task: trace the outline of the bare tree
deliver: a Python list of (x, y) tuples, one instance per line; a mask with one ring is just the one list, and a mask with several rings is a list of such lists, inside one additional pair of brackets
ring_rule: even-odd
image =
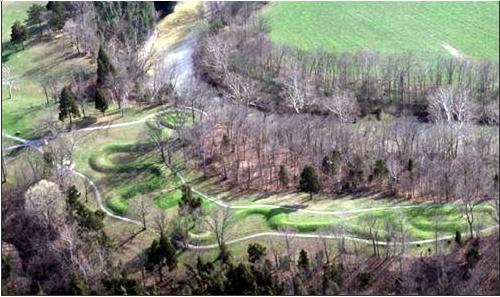
[(41, 83), (42, 86), (46, 97), (47, 104), (49, 104), (49, 96), (51, 97), (55, 104), (56, 103), (57, 103), (59, 95), (63, 86), (63, 84), (54, 77), (50, 75), (44, 77)]
[(207, 225), (210, 229), (215, 234), (219, 248), (221, 252), (224, 247), (227, 233), (229, 227), (231, 226), (233, 218), (233, 212), (228, 208), (223, 208), (218, 210), (212, 215), (206, 217), (205, 221)]
[(54, 175), (58, 185), (64, 190), (69, 186), (67, 183), (73, 167), (74, 166), (73, 159), (73, 154), (74, 148), (77, 142), (71, 135), (67, 134), (63, 134), (49, 143), (46, 148), (45, 155), (50, 163), (52, 163), (53, 167), (55, 170)]
[(148, 122), (148, 133), (149, 137), (155, 144), (159, 151), (161, 156), (162, 162), (168, 166), (171, 164), (171, 156), (170, 151), (168, 147), (169, 133), (165, 128), (162, 123), (161, 115), (156, 116), (152, 122)]
[(177, 65), (173, 64), (163, 63), (159, 62), (160, 66), (154, 69), (153, 70), (152, 84), (153, 100), (158, 100), (159, 103), (162, 103), (171, 96), (173, 95), (178, 85), (178, 79)]
[(374, 256), (379, 256), (378, 243), (378, 230), (377, 219), (378, 218), (373, 215), (368, 215), (365, 220), (367, 224), (369, 232), (371, 237), (373, 250)]
[(474, 106), (469, 93), (466, 89), (460, 89), (456, 92), (449, 88), (438, 88), (428, 99), (428, 107), (429, 113), (434, 121), (439, 122), (443, 121), (450, 124), (457, 121), (461, 128), (464, 124), (468, 124), (474, 117)]
[(476, 201), (469, 196), (464, 198), (461, 206), (461, 210), (467, 223), (471, 239), (472, 238), (474, 238), (474, 232), (473, 234), (474, 228), (474, 218), (475, 220), (474, 214), (474, 210), (476, 206)]
[(142, 224), (143, 230), (147, 229), (146, 219), (147, 213), (147, 211), (149, 207), (148, 203), (145, 200), (144, 195), (140, 195), (139, 199), (134, 199), (134, 201), (132, 205), (132, 208), (135, 214), (140, 217)]
[(160, 209), (154, 209), (153, 220), (155, 224), (155, 225), (159, 232), (162, 237), (164, 234), (168, 224), (166, 215), (164, 210)]
[(8, 93), (9, 95), (8, 99), (12, 99), (12, 90), (14, 86), (15, 81), (15, 77), (10, 67), (5, 65), (2, 65), (2, 83), (3, 85), (7, 85), (8, 89)]
[(356, 98), (353, 93), (344, 91), (336, 91), (333, 96), (321, 98), (322, 105), (339, 119), (341, 123), (352, 123), (357, 117), (359, 113), (359, 107)]
[(58, 185), (52, 182), (45, 180), (40, 180), (40, 181), (28, 189), (28, 190), (25, 194), (25, 206), (27, 210), (32, 211), (35, 215), (43, 217), (48, 224), (59, 222), (64, 218), (64, 214), (66, 210), (66, 205), (65, 200)]
[(314, 103), (314, 98), (311, 94), (310, 90), (307, 89), (310, 84), (301, 76), (300, 71), (296, 66), (291, 72), (289, 78), (286, 80), (285, 85), (286, 89), (283, 95), (290, 106), (294, 109), (296, 113), (302, 112), (305, 107)]
[(83, 117), (86, 117), (85, 110), (85, 104), (87, 99), (86, 88), (91, 75), (87, 71), (82, 68), (78, 68), (72, 72), (71, 79), (72, 84), (72, 88), (76, 94), (77, 98), (77, 100), (80, 104), (81, 109), (83, 114)]

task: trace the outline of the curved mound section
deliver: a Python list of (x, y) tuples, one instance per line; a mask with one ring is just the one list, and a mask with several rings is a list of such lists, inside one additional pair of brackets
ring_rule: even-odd
[(110, 145), (92, 155), (89, 160), (90, 167), (94, 170), (104, 175), (100, 182), (109, 186), (113, 189), (105, 196), (107, 206), (114, 212), (122, 215), (128, 213), (131, 202), (138, 196), (142, 196), (148, 201), (152, 201), (155, 206), (165, 209), (176, 206), (180, 198), (180, 191), (175, 189), (177, 185), (176, 181), (171, 178), (170, 171), (159, 162), (155, 146), (149, 143), (142, 143), (138, 144), (116, 144)]
[(96, 171), (104, 173), (117, 173), (143, 170), (153, 165), (150, 159), (147, 163), (143, 157), (155, 149), (154, 145), (144, 143), (146, 144), (115, 144), (107, 146), (103, 149), (93, 154), (90, 158), (89, 163), (91, 168)]
[[(451, 235), (458, 231), (463, 234), (468, 232), (468, 227), (461, 211), (459, 205), (445, 204), (447, 205), (431, 205), (420, 208), (398, 209), (388, 209), (349, 215), (325, 215), (309, 214), (282, 208), (252, 208), (235, 211), (234, 219), (243, 221), (251, 216), (263, 216), (266, 226), (275, 230), (284, 228), (299, 232), (317, 232), (323, 230), (343, 230), (347, 234), (365, 239), (371, 239), (370, 226), (376, 231), (379, 240), (383, 240), (389, 234), (400, 232), (401, 221), (404, 226), (404, 232), (414, 240), (432, 239), (436, 236)], [(494, 211), (490, 204), (484, 203), (476, 206), (474, 213), (477, 219), (481, 221), (483, 227), (494, 225)]]
[(181, 126), (191, 124), (193, 123), (193, 120), (192, 113), (187, 111), (176, 110), (174, 111), (168, 112), (161, 116), (160, 121), (161, 125), (162, 125), (167, 128), (171, 129), (175, 129)]

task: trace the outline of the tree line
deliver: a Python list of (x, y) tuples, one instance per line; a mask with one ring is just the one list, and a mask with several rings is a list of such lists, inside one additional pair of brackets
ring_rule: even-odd
[(264, 20), (257, 15), (261, 5), (254, 3), (234, 3), (230, 4), (206, 4), (210, 24), (197, 48), (195, 61), (199, 75), (211, 84), (217, 86), (227, 99), (243, 104), (256, 106), (267, 111), (275, 110), (283, 112), (332, 114), (350, 122), (370, 114), (390, 113), (394, 115), (413, 115), (424, 121), (428, 120), (428, 105), (426, 98), (441, 88), (448, 88), (468, 94), (468, 109), (473, 110), (474, 122), (498, 125), (499, 62), (441, 57), (420, 58), (409, 53), (388, 55), (368, 51), (338, 54), (306, 51), (273, 44), (268, 37), (268, 27)]
[(389, 118), (346, 124), (331, 116), (319, 116), (307, 114), (269, 114), (244, 106), (227, 103), (222, 106), (213, 105), (205, 110), (211, 115), (189, 127), (184, 127), (179, 135), (186, 144), (185, 153), (199, 159), (197, 165), (208, 176), (213, 172), (234, 186), (249, 190), (276, 190), (299, 187), (299, 177), (306, 166), (312, 167), (306, 175), (318, 175), (322, 192), (341, 194), (363, 191), (382, 191), (403, 197), (422, 198), (441, 202), (462, 199), (494, 199), (498, 194), (498, 129), (493, 127), (480, 127), (459, 122), (440, 120), (432, 124), (420, 122), (413, 117)]

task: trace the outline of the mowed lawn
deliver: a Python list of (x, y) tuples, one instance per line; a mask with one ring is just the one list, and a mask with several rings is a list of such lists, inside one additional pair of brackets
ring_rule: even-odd
[(499, 2), (274, 2), (264, 9), (263, 14), (270, 27), (270, 35), (273, 42), (313, 51), (317, 50), (337, 53), (369, 50), (386, 54), (403, 53), (410, 52), (420, 57), (437, 56), (451, 56), (443, 45), (450, 46), (469, 58), (498, 60), (499, 50)]

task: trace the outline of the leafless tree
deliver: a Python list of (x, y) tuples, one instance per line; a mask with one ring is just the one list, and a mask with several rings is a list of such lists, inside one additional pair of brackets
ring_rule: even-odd
[(314, 98), (311, 93), (308, 89), (309, 83), (301, 76), (300, 71), (296, 66), (291, 72), (289, 77), (285, 83), (286, 89), (283, 95), (290, 106), (294, 109), (296, 113), (302, 112), (305, 107), (314, 103)]
[(461, 206), (461, 210), (463, 214), (469, 229), (470, 237), (474, 239), (474, 221), (475, 217), (474, 214), (474, 210), (476, 206), (476, 201), (470, 197), (465, 197)]
[(3, 85), (7, 85), (8, 89), (8, 93), (9, 95), (8, 99), (12, 99), (12, 90), (14, 86), (15, 82), (15, 77), (10, 67), (5, 65), (2, 65), (2, 83)]
[(61, 82), (58, 79), (51, 75), (50, 75), (43, 77), (41, 84), (43, 88), (45, 95), (47, 103), (48, 105), (49, 103), (49, 96), (51, 97), (55, 104), (56, 103), (57, 103), (59, 95), (63, 86)]
[(153, 69), (152, 85), (153, 97), (154, 100), (158, 100), (158, 102), (162, 103), (166, 100), (173, 95), (178, 85), (178, 79), (177, 64), (168, 64), (159, 62), (160, 66)]
[(133, 212), (140, 217), (142, 224), (143, 230), (147, 230), (146, 218), (148, 209), (150, 205), (147, 205), (150, 203), (147, 203), (143, 195), (139, 195), (141, 196), (137, 199), (134, 199), (133, 205), (132, 206)]
[(321, 101), (322, 105), (339, 119), (341, 123), (352, 123), (357, 117), (359, 113), (359, 107), (356, 98), (353, 93), (344, 91), (338, 91), (331, 96), (322, 98)]
[(64, 218), (64, 214), (66, 210), (66, 205), (65, 200), (58, 185), (52, 182), (45, 180), (40, 180), (40, 181), (28, 189), (28, 190), (25, 194), (25, 206), (27, 210), (32, 211), (35, 215), (43, 217), (47, 224), (52, 224), (60, 221)]
[(154, 223), (160, 234), (161, 235), (163, 236), (164, 232), (165, 233), (168, 223), (166, 215), (164, 210), (159, 209), (155, 209), (157, 210), (154, 210), (153, 219)]
[(57, 183), (64, 191), (69, 185), (67, 182), (71, 181), (67, 178), (71, 175), (72, 167), (74, 166), (73, 159), (73, 154), (75, 146), (77, 142), (73, 136), (68, 134), (63, 134), (49, 143), (46, 147), (45, 153), (48, 158), (48, 160), (52, 163), (55, 170), (54, 175)]
[(215, 234), (219, 248), (221, 250), (224, 248), (226, 236), (227, 236), (227, 232), (232, 223), (233, 219), (233, 215), (232, 211), (228, 208), (223, 208), (218, 210), (212, 215), (205, 217), (205, 221), (210, 230)]
[(455, 92), (449, 88), (439, 88), (430, 96), (428, 100), (429, 107), (428, 108), (431, 116), (436, 122), (443, 121), (450, 124), (456, 121), (460, 126), (470, 123), (474, 117), (474, 106), (469, 93), (466, 89), (461, 89)]
[(379, 256), (378, 243), (378, 232), (377, 217), (376, 217), (372, 215), (368, 215), (365, 220), (367, 224), (369, 233), (371, 237), (373, 250), (374, 256)]
[(88, 83), (91, 76), (87, 71), (82, 68), (78, 68), (80, 69), (75, 69), (72, 73), (71, 78), (72, 88), (76, 94), (77, 96), (77, 100), (80, 104), (81, 109), (83, 114), (83, 117), (86, 117), (85, 110), (85, 104), (87, 99), (86, 88)]
[(148, 133), (149, 137), (155, 144), (159, 151), (161, 156), (162, 162), (166, 164), (167, 166), (171, 164), (171, 154), (168, 145), (169, 136), (168, 132), (165, 128), (162, 123), (161, 115), (154, 117), (153, 122), (148, 122)]

